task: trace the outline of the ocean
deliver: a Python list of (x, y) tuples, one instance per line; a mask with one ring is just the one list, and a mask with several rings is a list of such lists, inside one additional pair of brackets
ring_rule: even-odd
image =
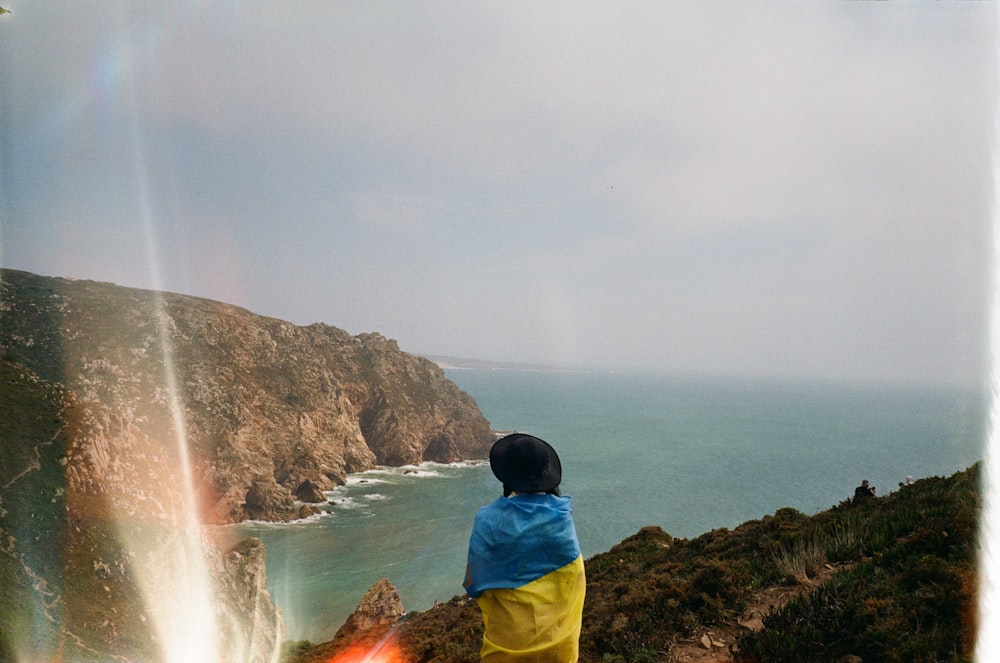
[[(474, 397), (495, 430), (517, 430), (541, 437), (556, 447), (563, 465), (562, 493), (573, 498), (574, 516), (585, 559), (606, 550), (647, 524), (659, 526), (674, 536), (690, 538), (716, 528), (731, 528), (788, 506), (810, 515), (848, 498), (861, 480), (867, 478), (885, 495), (907, 477), (947, 476), (983, 458), (988, 404), (986, 393), (947, 387), (913, 387), (711, 378), (686, 378), (636, 373), (486, 369), (448, 369), (446, 375)], [(268, 581), (273, 600), (284, 614), (288, 639), (320, 642), (331, 638), (373, 583), (385, 576), (398, 588), (405, 609), (418, 611), (462, 593), (466, 547), (475, 510), (500, 495), (500, 486), (484, 461), (448, 465), (431, 464), (402, 468), (383, 468), (356, 475), (332, 493), (329, 514), (293, 524), (244, 524), (232, 527), (235, 535), (260, 537), (266, 545)]]

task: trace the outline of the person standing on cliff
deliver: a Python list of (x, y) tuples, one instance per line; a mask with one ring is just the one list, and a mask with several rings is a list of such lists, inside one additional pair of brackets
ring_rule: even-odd
[(860, 486), (856, 487), (854, 495), (856, 499), (863, 499), (876, 496), (876, 488), (870, 485), (869, 479), (864, 479)]
[(485, 629), (480, 655), (484, 662), (519, 661), (570, 663), (578, 660), (585, 589), (584, 564), (571, 512), (571, 499), (560, 495), (561, 463), (554, 449), (546, 442), (533, 436), (516, 433), (499, 439), (490, 450), (490, 468), (503, 485), (503, 496), (477, 512), (470, 540), (466, 578), (463, 584), (468, 595), (476, 600), (482, 611)]

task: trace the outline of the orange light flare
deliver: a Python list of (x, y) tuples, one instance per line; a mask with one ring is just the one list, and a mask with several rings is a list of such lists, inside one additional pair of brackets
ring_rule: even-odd
[(326, 661), (326, 663), (408, 663), (409, 661), (391, 633), (371, 648), (361, 644), (351, 645), (347, 648)]

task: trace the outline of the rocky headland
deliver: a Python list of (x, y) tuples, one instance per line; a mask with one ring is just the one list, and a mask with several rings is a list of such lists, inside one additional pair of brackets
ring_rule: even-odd
[(345, 482), (347, 474), (382, 465), (396, 466), (430, 461), (449, 462), (486, 456), (493, 436), (474, 400), (455, 386), (434, 362), (401, 351), (396, 342), (375, 333), (354, 336), (326, 324), (298, 326), (219, 302), (192, 297), (1, 270), (0, 279), (0, 356), (65, 389), (92, 411), (103, 437), (80, 449), (67, 470), (85, 484), (96, 477), (122, 491), (141, 492), (148, 481), (150, 444), (167, 460), (184, 441), (206, 521), (222, 523), (253, 519), (277, 521), (296, 519), (311, 512), (297, 503), (321, 500), (321, 492)]
[(267, 593), (263, 546), (257, 541), (208, 541), (195, 523), (232, 523), (248, 519), (288, 521), (315, 513), (325, 491), (345, 482), (347, 474), (377, 466), (484, 458), (493, 439), (489, 425), (472, 398), (453, 385), (434, 362), (402, 352), (396, 342), (375, 333), (354, 336), (326, 324), (298, 326), (216, 301), (0, 269), (0, 573), (0, 661), (32, 656), (48, 660), (160, 660), (165, 656), (162, 629), (172, 596), (183, 596), (199, 573), (209, 579), (211, 595), (192, 598), (189, 612), (204, 602), (212, 608), (220, 651), (240, 653), (231, 660), (269, 661), (283, 637), (282, 619)]

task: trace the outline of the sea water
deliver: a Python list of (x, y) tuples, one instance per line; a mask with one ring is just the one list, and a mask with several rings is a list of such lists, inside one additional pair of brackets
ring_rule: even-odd
[[(448, 369), (448, 377), (473, 396), (495, 430), (525, 431), (549, 441), (558, 451), (563, 464), (563, 493), (573, 498), (574, 517), (585, 558), (605, 551), (646, 524), (659, 526), (674, 536), (693, 537), (717, 527), (731, 528), (789, 506), (810, 515), (848, 498), (862, 479), (868, 478), (882, 494), (893, 491), (905, 477), (946, 476), (983, 458), (987, 407), (985, 393), (953, 388), (685, 378), (631, 373), (486, 369)], [(475, 510), (500, 495), (500, 486), (484, 462), (380, 469), (359, 474), (329, 495), (332, 502), (323, 516), (293, 524), (245, 524), (236, 528), (239, 534), (260, 537), (266, 545), (268, 582), (273, 599), (285, 616), (288, 639), (330, 639), (371, 585), (384, 576), (398, 588), (406, 610), (423, 610), (462, 592), (466, 547)]]

